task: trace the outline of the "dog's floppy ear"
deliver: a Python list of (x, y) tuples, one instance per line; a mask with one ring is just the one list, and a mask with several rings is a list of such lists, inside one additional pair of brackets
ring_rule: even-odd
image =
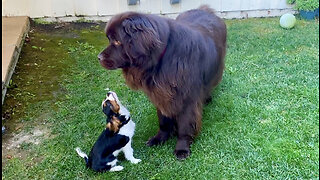
[(119, 105), (115, 100), (113, 101), (110, 100), (109, 102), (111, 105), (110, 104), (111, 110), (115, 113), (119, 113), (120, 109), (120, 106)]
[(112, 133), (116, 133), (118, 132), (121, 125), (121, 121), (117, 118), (114, 116), (112, 116), (110, 122), (107, 123), (106, 128), (110, 130), (108, 131), (114, 132)]
[(148, 19), (148, 18), (142, 15), (138, 15), (127, 18), (122, 23), (122, 24), (124, 31), (129, 38), (129, 43), (128, 41), (129, 46), (128, 48), (133, 52), (129, 53), (133, 58), (137, 58), (142, 55), (148, 55), (149, 51), (153, 49), (159, 47), (161, 43), (159, 35), (154, 28), (152, 24)]
[(120, 107), (117, 103), (116, 101), (112, 101), (108, 100), (104, 102), (103, 105), (103, 111), (106, 116), (109, 116), (113, 114), (119, 113)]
[(112, 111), (111, 110), (111, 105), (109, 101), (104, 101), (102, 105), (102, 109), (104, 114), (107, 116), (111, 115)]

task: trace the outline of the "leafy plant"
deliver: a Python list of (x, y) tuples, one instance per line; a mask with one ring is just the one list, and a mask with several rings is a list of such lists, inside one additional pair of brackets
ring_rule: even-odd
[(312, 11), (318, 8), (319, 8), (319, 0), (287, 0), (287, 3), (291, 4), (295, 4), (295, 5), (294, 9), (299, 10)]
[(45, 25), (46, 24), (52, 24), (52, 22), (48, 21), (44, 20), (46, 19), (40, 18), (35, 18), (32, 20), (36, 23), (34, 24), (41, 24)]

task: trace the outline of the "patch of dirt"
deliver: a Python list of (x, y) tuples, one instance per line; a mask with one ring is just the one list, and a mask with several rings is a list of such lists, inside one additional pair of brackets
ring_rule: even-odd
[(6, 147), (1, 147), (3, 148), (10, 149), (8, 150), (15, 148), (20, 148), (20, 145), (23, 143), (29, 143), (37, 145), (41, 142), (41, 138), (48, 132), (45, 132), (49, 130), (45, 129), (41, 129), (36, 128), (31, 132), (29, 133), (21, 132), (18, 134), (14, 135), (14, 137), (10, 139), (9, 138), (9, 142), (7, 142)]
[[(4, 134), (3, 136), (2, 149), (2, 166), (4, 166), (8, 160), (14, 158), (25, 159), (29, 156), (30, 156), (33, 146), (37, 146), (41, 144), (45, 139), (51, 138), (50, 134), (50, 130), (45, 126), (39, 126), (37, 127), (36, 127), (30, 131), (26, 130), (22, 130), (19, 132), (15, 134), (14, 133), (8, 134)], [(36, 159), (37, 163), (42, 158), (36, 157), (38, 158), (33, 158), (32, 160)]]
[[(66, 98), (66, 91), (63, 87), (64, 80), (63, 76), (73, 72), (70, 67), (76, 62), (69, 56), (68, 47), (77, 47), (77, 42), (85, 41), (83, 39), (91, 39), (92, 43), (97, 43), (97, 39), (105, 36), (103, 32), (106, 23), (58, 23), (47, 25), (35, 24), (32, 20), (31, 25), (31, 29), (21, 51), (19, 60), (15, 69), (11, 83), (8, 88), (6, 98), (2, 107), (2, 124), (5, 128), (5, 132), (2, 136), (2, 163), (3, 167), (11, 158), (25, 159), (30, 158), (33, 164), (39, 162), (43, 159), (36, 151), (46, 139), (54, 138), (50, 130), (49, 118), (54, 117), (52, 113), (58, 111), (58, 103)], [(103, 48), (104, 42), (101, 45)]]

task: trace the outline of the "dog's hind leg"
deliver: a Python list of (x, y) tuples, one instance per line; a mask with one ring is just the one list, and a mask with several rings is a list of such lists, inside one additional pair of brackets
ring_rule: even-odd
[(112, 167), (109, 171), (111, 172), (120, 171), (124, 169), (122, 166), (116, 166)]
[(122, 150), (123, 150), (124, 154), (126, 159), (130, 161), (131, 163), (136, 164), (140, 162), (142, 160), (134, 158), (133, 153), (133, 148), (131, 146), (131, 139)]
[[(106, 164), (109, 166), (111, 166), (110, 170), (108, 170), (112, 172), (116, 171), (120, 171), (124, 169), (122, 166), (116, 166), (116, 164), (118, 160), (116, 159), (114, 159), (114, 160)], [(114, 155), (113, 157), (115, 158)]]

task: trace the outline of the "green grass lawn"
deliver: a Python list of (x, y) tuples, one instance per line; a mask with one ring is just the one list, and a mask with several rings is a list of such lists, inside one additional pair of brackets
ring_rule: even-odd
[[(2, 167), (2, 179), (164, 179), (319, 179), (319, 25), (319, 21), (310, 21), (298, 20), (295, 27), (289, 31), (279, 27), (279, 18), (261, 18), (261, 19), (227, 20), (228, 34), (228, 44), (225, 70), (222, 82), (212, 93), (213, 101), (204, 108), (202, 131), (191, 148), (192, 156), (184, 161), (177, 161), (173, 153), (176, 140), (173, 138), (163, 145), (151, 148), (144, 145), (148, 138), (157, 132), (158, 123), (155, 109), (143, 93), (130, 90), (125, 84), (120, 70), (108, 71), (102, 68), (98, 62), (97, 55), (107, 44), (102, 25), (66, 24), (59, 28), (55, 25), (34, 25), (29, 42), (25, 43), (1, 114), (7, 119), (3, 122), (8, 129), (3, 138)], [(84, 161), (76, 153), (74, 149), (78, 146), (88, 154), (96, 139), (103, 129), (105, 118), (101, 110), (101, 102), (105, 95), (107, 87), (116, 92), (124, 104), (129, 109), (136, 124), (136, 132), (133, 140), (134, 156), (143, 160), (139, 164), (133, 165), (120, 156), (120, 165), (124, 166), (124, 170), (120, 172), (96, 173), (85, 168)], [(28, 134), (41, 141), (37, 143), (26, 141), (16, 148), (6, 149), (16, 139), (18, 134)], [(34, 128), (43, 131), (42, 136), (35, 136)]]

